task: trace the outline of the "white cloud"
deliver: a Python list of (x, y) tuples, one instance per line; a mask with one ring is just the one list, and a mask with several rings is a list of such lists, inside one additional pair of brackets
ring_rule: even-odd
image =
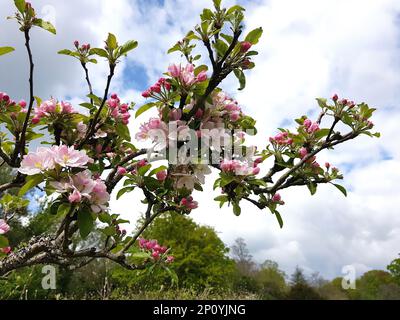
[[(235, 217), (229, 208), (220, 210), (212, 200), (215, 195), (210, 185), (205, 188), (205, 193), (195, 195), (201, 202), (200, 208), (192, 213), (195, 221), (214, 226), (229, 246), (239, 236), (245, 238), (255, 258), (260, 262), (266, 259), (276, 260), (288, 273), (298, 264), (331, 277), (340, 274), (343, 265), (355, 264), (360, 272), (370, 268), (383, 268), (398, 253), (400, 218), (397, 213), (399, 205), (399, 191), (400, 140), (396, 138), (400, 116), (399, 100), (400, 72), (399, 24), (400, 2), (393, 0), (371, 1), (354, 0), (322, 1), (269, 0), (245, 3), (247, 7), (247, 30), (260, 26), (264, 27), (264, 35), (257, 49), (260, 53), (256, 60), (257, 68), (248, 73), (247, 89), (236, 95), (249, 114), (258, 120), (259, 136), (257, 140), (261, 148), (282, 122), (307, 113), (315, 117), (318, 111), (314, 98), (320, 96), (329, 96), (334, 92), (357, 101), (366, 101), (379, 109), (374, 119), (377, 128), (383, 135), (381, 139), (362, 138), (339, 147), (336, 151), (322, 154), (321, 162), (328, 160), (346, 171), (344, 184), (351, 190), (347, 199), (332, 187), (322, 186), (316, 196), (311, 197), (306, 189), (298, 188), (281, 193), (287, 203), (281, 211), (286, 224), (281, 231), (274, 216), (244, 203), (241, 217)], [(34, 0), (37, 9), (49, 4), (55, 8), (58, 37), (42, 31), (35, 31), (32, 38), (37, 71), (36, 94), (47, 98), (51, 93), (59, 98), (70, 96), (74, 102), (84, 96), (87, 90), (79, 64), (69, 58), (54, 54), (60, 49), (71, 46), (74, 39), (100, 46), (109, 31), (117, 34), (121, 42), (132, 38), (138, 40), (140, 45), (130, 57), (120, 65), (113, 87), (123, 98), (143, 102), (136, 87), (125, 79), (121, 71), (134, 66), (144, 66), (144, 72), (150, 82), (154, 81), (178, 55), (165, 55), (166, 50), (182, 37), (198, 20), (198, 14), (210, 1), (168, 0), (162, 5), (155, 1), (105, 1), (83, 0), (70, 2)], [(0, 58), (0, 88), (17, 99), (23, 98), (26, 91), (26, 62), (22, 36), (16, 30), (15, 22), (0, 20), (0, 45), (16, 45), (17, 53)], [(118, 201), (113, 201), (113, 209), (118, 213), (123, 213), (133, 221), (138, 215), (137, 199), (142, 196), (138, 191)], [(104, 86), (107, 69), (104, 63), (90, 68), (95, 88), (100, 96)], [(0, 1), (0, 12), (8, 16), (12, 12), (11, 1)], [(235, 93), (237, 81), (231, 76), (223, 86), (228, 92)], [(134, 131), (147, 116), (143, 116), (130, 126)]]

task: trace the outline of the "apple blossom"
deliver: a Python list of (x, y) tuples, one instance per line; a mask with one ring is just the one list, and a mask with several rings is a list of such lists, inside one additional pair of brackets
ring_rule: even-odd
[(10, 226), (2, 219), (0, 219), (0, 235), (6, 234), (10, 229)]
[(49, 148), (39, 147), (36, 152), (31, 152), (23, 158), (20, 168), (18, 170), (20, 173), (28, 175), (34, 175), (42, 173), (55, 168), (55, 164), (54, 155), (53, 151)]
[(51, 152), (53, 155), (54, 162), (59, 165), (63, 167), (85, 168), (88, 163), (94, 161), (87, 156), (85, 151), (75, 150), (73, 146), (69, 147), (65, 145), (56, 146), (52, 147)]

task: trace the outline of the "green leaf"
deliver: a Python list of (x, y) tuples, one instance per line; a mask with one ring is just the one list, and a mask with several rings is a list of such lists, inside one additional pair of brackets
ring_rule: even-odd
[(155, 104), (157, 103), (152, 102), (148, 103), (142, 106), (136, 111), (135, 118), (137, 118), (143, 113), (147, 111), (153, 107), (157, 105)]
[(150, 258), (150, 254), (147, 252), (137, 252), (130, 255), (130, 259), (133, 259), (135, 261), (141, 260), (140, 261), (146, 260)]
[(25, 0), (14, 0), (14, 3), (16, 7), (20, 13), (24, 13), (25, 12), (26, 4)]
[(241, 213), (241, 209), (238, 203), (237, 202), (233, 202), (233, 213), (237, 216), (239, 216)]
[(235, 5), (233, 6), (227, 10), (226, 15), (229, 15), (235, 12), (236, 11), (245, 11), (245, 9), (239, 5)]
[(168, 54), (178, 51), (180, 51), (180, 46), (178, 43), (176, 44), (167, 51)]
[(204, 71), (208, 71), (208, 66), (206, 65), (201, 65), (197, 67), (194, 69), (194, 73), (196, 77), (200, 72)]
[(138, 46), (138, 42), (133, 40), (129, 40), (131, 41), (127, 41), (124, 45), (121, 46), (121, 52), (120, 50), (121, 55), (126, 54), (130, 51), (134, 49)]
[(309, 182), (307, 185), (308, 188), (312, 196), (313, 195), (316, 193), (317, 189), (317, 184), (314, 182)]
[(213, 0), (214, 5), (216, 9), (220, 9), (221, 5), (221, 1), (223, 0)]
[(347, 192), (346, 188), (338, 184), (333, 184), (335, 187), (343, 193), (346, 198), (347, 196)]
[(108, 37), (106, 41), (108, 48), (112, 50), (116, 49), (118, 47), (118, 43), (116, 38), (114, 34), (110, 33), (109, 32)]
[(129, 140), (131, 140), (130, 136), (130, 132), (128, 126), (123, 124), (124, 123), (118, 123), (116, 126), (116, 131), (119, 136), (125, 140), (131, 141)]
[(33, 21), (33, 25), (37, 26), (53, 34), (56, 34), (56, 30), (55, 28), (50, 22), (42, 20), (43, 19), (36, 19)]
[(86, 208), (84, 208), (78, 212), (78, 225), (81, 237), (84, 239), (88, 236), (93, 229), (94, 227), (94, 221), (90, 211)]
[(101, 48), (92, 48), (89, 53), (91, 54), (89, 55), (97, 55), (101, 57), (108, 58), (108, 54), (107, 51)]
[(157, 173), (168, 169), (166, 166), (161, 166), (159, 167), (154, 169), (147, 175), (150, 176), (157, 174)]
[(148, 171), (151, 167), (151, 164), (149, 164), (144, 166), (143, 166), (138, 169), (138, 174), (142, 176), (144, 176)]
[(72, 51), (67, 49), (63, 49), (63, 50), (58, 51), (58, 54), (66, 55), (70, 56), (73, 52)]
[(234, 72), (235, 75), (239, 81), (240, 85), (239, 89), (237, 90), (243, 90), (245, 88), (246, 84), (246, 79), (244, 74), (242, 70), (238, 69), (235, 69)]
[(1, 235), (0, 236), (0, 248), (5, 248), (9, 246), (9, 242), (7, 238), (5, 236)]
[(21, 188), (18, 193), (18, 196), (22, 197), (23, 196), (31, 189), (36, 186), (40, 184), (44, 179), (43, 175), (39, 174), (38, 175), (30, 176), (28, 177), (26, 182)]
[(319, 106), (323, 109), (327, 107), (327, 99), (323, 98), (316, 98), (317, 101)]
[(258, 43), (261, 36), (263, 32), (262, 26), (258, 28), (253, 30), (246, 36), (245, 41), (247, 41), (254, 45)]
[(280, 214), (277, 210), (273, 210), (275, 211), (273, 212), (275, 215), (278, 221), (279, 225), (282, 230), (283, 226), (283, 220)]
[(322, 129), (321, 129), (315, 133), (314, 134), (315, 138), (320, 139), (326, 136), (328, 136), (328, 135), (330, 131), (330, 129), (324, 128)]
[(225, 195), (219, 195), (221, 196), (217, 196), (217, 197), (213, 199), (216, 201), (222, 202), (226, 202), (228, 201), (228, 197)]
[(110, 226), (106, 227), (102, 229), (99, 230), (107, 236), (112, 236), (116, 234), (116, 228), (113, 226)]
[(119, 190), (116, 197), (117, 200), (125, 194), (125, 193), (133, 191), (136, 188), (132, 186), (128, 186), (130, 187), (125, 187)]
[(63, 203), (58, 207), (57, 211), (57, 215), (62, 216), (66, 216), (69, 212), (71, 208), (71, 205), (68, 203)]
[(228, 46), (223, 40), (219, 39), (214, 43), (215, 50), (216, 49), (219, 56), (223, 57), (227, 51), (228, 50)]
[(15, 49), (12, 47), (0, 47), (0, 56), (14, 51)]

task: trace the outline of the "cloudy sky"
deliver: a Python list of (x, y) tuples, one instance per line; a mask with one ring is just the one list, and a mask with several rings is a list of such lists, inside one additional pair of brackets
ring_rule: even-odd
[[(321, 162), (328, 160), (345, 172), (344, 184), (349, 190), (348, 198), (344, 198), (341, 193), (327, 186), (321, 186), (317, 195), (311, 197), (305, 188), (284, 191), (282, 195), (287, 204), (281, 210), (285, 223), (284, 229), (280, 230), (274, 217), (268, 212), (244, 204), (241, 217), (235, 217), (229, 209), (220, 210), (213, 201), (212, 176), (203, 194), (195, 194), (202, 204), (191, 216), (198, 222), (213, 226), (228, 246), (238, 237), (244, 237), (255, 259), (260, 262), (266, 259), (275, 260), (289, 274), (298, 264), (309, 272), (320, 271), (322, 275), (329, 278), (340, 275), (344, 265), (354, 265), (358, 274), (373, 268), (384, 268), (400, 251), (400, 169), (400, 141), (397, 130), (400, 118), (400, 2), (396, 0), (270, 0), (238, 1), (247, 8), (246, 31), (262, 25), (265, 33), (257, 49), (261, 53), (256, 59), (257, 68), (248, 73), (247, 89), (239, 94), (235, 90), (239, 84), (230, 77), (222, 87), (237, 98), (247, 112), (258, 120), (259, 135), (257, 141), (260, 147), (265, 146), (269, 136), (275, 134), (277, 126), (293, 127), (293, 118), (305, 114), (315, 118), (318, 112), (315, 97), (329, 97), (334, 93), (378, 108), (374, 121), (383, 138), (374, 140), (364, 137), (337, 148), (334, 152), (324, 153), (319, 157)], [(113, 0), (74, 0), (68, 1), (32, 0), (39, 14), (55, 23), (58, 33), (57, 37), (38, 29), (32, 32), (33, 49), (36, 65), (36, 81), (35, 94), (44, 98), (52, 96), (79, 104), (87, 92), (80, 64), (64, 56), (57, 56), (56, 51), (70, 46), (74, 39), (99, 47), (109, 31), (115, 33), (121, 42), (131, 39), (139, 40), (139, 48), (118, 66), (118, 72), (112, 88), (128, 101), (144, 102), (139, 93), (158, 78), (171, 62), (181, 62), (179, 55), (166, 55), (166, 51), (198, 22), (198, 16), (203, 7), (210, 6), (212, 0)], [(14, 21), (0, 19), (0, 46), (12, 45), (17, 51), (0, 59), (0, 90), (7, 92), (15, 99), (27, 98), (27, 63), (22, 34), (18, 32)], [(139, 193), (135, 193), (112, 203), (113, 209), (134, 221), (144, 209), (137, 205)], [(101, 63), (90, 70), (96, 91), (100, 96), (105, 83), (106, 65)], [(11, 0), (0, 0), (0, 16), (10, 16), (14, 11)], [(131, 123), (131, 130), (136, 131), (143, 118)], [(236, 1), (224, 1), (227, 6)]]

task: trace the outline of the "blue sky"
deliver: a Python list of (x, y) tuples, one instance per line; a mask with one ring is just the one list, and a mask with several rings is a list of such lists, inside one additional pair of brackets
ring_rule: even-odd
[[(260, 53), (256, 60), (257, 68), (248, 73), (247, 90), (238, 93), (236, 80), (230, 76), (223, 85), (224, 90), (235, 95), (246, 111), (258, 120), (258, 136), (255, 141), (261, 148), (280, 126), (294, 127), (293, 119), (305, 114), (315, 118), (319, 110), (315, 102), (315, 97), (329, 97), (334, 93), (378, 108), (374, 121), (378, 130), (382, 132), (382, 138), (373, 140), (366, 137), (339, 147), (335, 152), (324, 153), (319, 157), (322, 163), (327, 160), (342, 169), (345, 174), (344, 183), (350, 190), (347, 198), (328, 186), (322, 186), (313, 198), (306, 189), (298, 188), (281, 193), (287, 204), (281, 211), (286, 225), (280, 231), (273, 215), (244, 205), (242, 216), (234, 217), (230, 209), (219, 210), (217, 204), (213, 202), (212, 177), (208, 181), (205, 193), (195, 195), (201, 202), (200, 208), (193, 213), (193, 218), (201, 223), (213, 226), (228, 246), (238, 237), (245, 238), (255, 259), (260, 262), (266, 259), (276, 260), (288, 274), (299, 264), (309, 272), (320, 271), (326, 278), (340, 275), (343, 266), (353, 264), (359, 274), (372, 268), (384, 268), (400, 251), (399, 181), (400, 177), (400, 141), (397, 137), (400, 118), (400, 29), (399, 25), (400, 3), (395, 0), (366, 1), (358, 0), (304, 0), (261, 0), (256, 1), (240, 1), (247, 9), (246, 31), (260, 26), (264, 27), (264, 35), (257, 49)], [(93, 0), (67, 1), (33, 0), (34, 7), (57, 25), (58, 37), (36, 30), (33, 36), (37, 75), (35, 93), (43, 98), (54, 97), (71, 100), (77, 106), (86, 94), (85, 82), (79, 65), (70, 58), (56, 55), (56, 51), (70, 46), (75, 38), (99, 47), (109, 31), (118, 35), (122, 42), (132, 38), (139, 41), (139, 46), (131, 56), (119, 65), (113, 89), (128, 101), (143, 102), (140, 92), (159, 77), (172, 62), (181, 62), (179, 54), (166, 55), (166, 51), (197, 23), (202, 8), (211, 5), (211, 0), (167, 0), (161, 1)], [(0, 20), (0, 45), (11, 45), (17, 48), (16, 53), (0, 58), (0, 90), (8, 92), (14, 99), (26, 98), (26, 62), (22, 36), (12, 21)], [(135, 193), (119, 201), (112, 201), (113, 210), (134, 221), (144, 208), (131, 212), (132, 205), (142, 195)], [(105, 83), (106, 66), (103, 62), (90, 68), (96, 92), (102, 92)], [(12, 14), (11, 0), (0, 2), (0, 12), (4, 15)], [(140, 123), (146, 120), (146, 115), (132, 123), (131, 130), (136, 131)], [(236, 1), (223, 1), (229, 6)]]

